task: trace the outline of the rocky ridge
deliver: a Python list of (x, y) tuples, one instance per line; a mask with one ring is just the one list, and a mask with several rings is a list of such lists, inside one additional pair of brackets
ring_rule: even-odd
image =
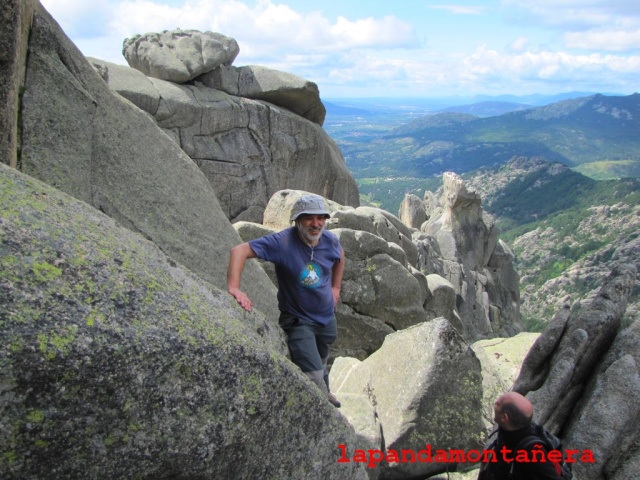
[(435, 193), (427, 192), (422, 202), (414, 195), (407, 195), (400, 207), (401, 220), (409, 227), (420, 230), (424, 234), (414, 233), (413, 240), (419, 248), (419, 270), (438, 274), (454, 285), (457, 297), (457, 309), (464, 324), (464, 334), (470, 338), (497, 335), (509, 336), (521, 331), (519, 308), (520, 303), (518, 274), (513, 267), (513, 254), (507, 245), (499, 238), (493, 217), (483, 210), (481, 196), (455, 173), (447, 172), (443, 175), (443, 188), (438, 198)]
[[(339, 332), (338, 339), (332, 350), (333, 356), (351, 356), (362, 360), (380, 348), (387, 334), (440, 317), (446, 318), (466, 340), (489, 336), (512, 335), (521, 331), (518, 314), (518, 281), (509, 252), (484, 222), (479, 199), (465, 189), (463, 181), (456, 174), (445, 174), (447, 180), (446, 196), (451, 200), (441, 208), (443, 221), (438, 220), (429, 226), (429, 233), (407, 226), (397, 217), (383, 210), (371, 207), (353, 208), (329, 201), (328, 206), (331, 216), (326, 227), (338, 236), (345, 251), (346, 263), (340, 302), (336, 308)], [(272, 197), (265, 211), (264, 224), (236, 223), (235, 228), (245, 241), (286, 228), (290, 225), (288, 212), (304, 191), (282, 190)], [(276, 285), (273, 268), (267, 264), (265, 268)], [(470, 203), (462, 200), (466, 194), (474, 197)]]
[[(226, 266), (228, 251), (239, 240), (222, 209), (216, 193), (203, 173), (185, 152), (160, 129), (151, 117), (111, 90), (41, 5), (34, 1), (35, 6), (28, 38), (28, 51), (23, 68), (26, 73), (13, 87), (20, 95), (19, 110), (14, 112), (14, 122), (20, 119), (21, 144), (19, 150), (18, 167), (21, 171), (87, 203), (111, 217), (127, 228), (152, 241), (167, 254), (208, 282), (220, 286), (226, 285)], [(247, 286), (260, 309), (269, 316), (277, 316), (277, 305), (273, 297), (275, 291), (263, 271), (251, 264), (249, 270), (251, 276), (264, 282)]]
[[(177, 145), (195, 161), (215, 190), (223, 209), (230, 220), (260, 222), (268, 200), (275, 192), (284, 188), (304, 188), (347, 205), (358, 206), (357, 187), (336, 144), (317, 123), (311, 122), (285, 108), (279, 108), (271, 103), (233, 95), (200, 83), (185, 85), (145, 76), (135, 70), (94, 59), (90, 59), (94, 67), (107, 72), (104, 76), (111, 88), (151, 115), (157, 123)], [(287, 99), (281, 101), (291, 107), (291, 96), (285, 92), (279, 94)], [(279, 101), (272, 95), (270, 101)]]
[(629, 297), (637, 281), (637, 270), (634, 264), (621, 264), (612, 271), (596, 294), (559, 310), (524, 359), (520, 374), (513, 389), (528, 396), (534, 405), (534, 419), (565, 439), (566, 448), (591, 451), (596, 459), (595, 463), (578, 462), (572, 465), (578, 479), (625, 479), (638, 465), (640, 454), (638, 447), (637, 415), (640, 411), (640, 376), (638, 365), (639, 338), (637, 334), (640, 323), (638, 319), (628, 326), (622, 321)]
[[(584, 206), (570, 214), (572, 218), (559, 216), (557, 221), (545, 220), (509, 241), (515, 255), (515, 265), (521, 276), (522, 316), (539, 324), (545, 324), (569, 297), (575, 300), (596, 291), (613, 268), (618, 264), (635, 264), (638, 268), (640, 255), (638, 236), (640, 229), (640, 206), (630, 197), (612, 191), (608, 199), (604, 194), (600, 201)], [(534, 195), (561, 174), (566, 175), (568, 171), (566, 166), (547, 162), (538, 158), (515, 158), (504, 167), (477, 172), (472, 175), (465, 175), (465, 181), (482, 195), (487, 209), (495, 212), (495, 205), (503, 200), (514, 182), (533, 173), (539, 178), (527, 188)], [(640, 282), (633, 288), (627, 311), (628, 321), (639, 318), (640, 303)], [(556, 201), (541, 196), (538, 201), (542, 203), (552, 203)], [(541, 281), (542, 276), (553, 276)]]
[(235, 40), (218, 33), (179, 29), (136, 36), (124, 41), (123, 51), (130, 68), (90, 57), (90, 62), (110, 88), (149, 114), (176, 144), (196, 162), (216, 192), (224, 212), (230, 220), (260, 222), (264, 208), (272, 194), (284, 188), (304, 188), (347, 205), (357, 206), (359, 201), (357, 187), (336, 144), (321, 127), (325, 114), (317, 85), (294, 75), (259, 66), (236, 67), (232, 64), (240, 48)]

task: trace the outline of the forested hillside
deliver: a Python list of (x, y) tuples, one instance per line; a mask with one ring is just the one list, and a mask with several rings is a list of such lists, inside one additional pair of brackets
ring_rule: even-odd
[[(581, 297), (600, 286), (616, 262), (636, 262), (640, 255), (640, 179), (596, 181), (573, 171), (560, 164), (548, 163), (540, 158), (514, 158), (504, 166), (481, 170), (464, 175), (467, 184), (481, 194), (484, 208), (494, 215), (501, 230), (500, 236), (511, 246), (516, 256), (516, 265), (521, 277), (522, 310), (523, 318), (530, 328), (537, 329), (547, 322), (567, 295), (574, 299)], [(637, 316), (640, 303), (640, 284), (634, 290), (628, 316)]]

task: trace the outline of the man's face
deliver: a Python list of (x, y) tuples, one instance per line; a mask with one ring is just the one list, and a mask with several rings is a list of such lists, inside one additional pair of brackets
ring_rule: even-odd
[(324, 215), (314, 215), (304, 214), (297, 218), (296, 224), (301, 235), (308, 243), (313, 244), (318, 242), (324, 229), (326, 220)]
[(499, 398), (494, 404), (494, 420), (499, 427), (504, 427), (507, 421), (506, 415), (502, 410), (501, 406), (503, 401)]

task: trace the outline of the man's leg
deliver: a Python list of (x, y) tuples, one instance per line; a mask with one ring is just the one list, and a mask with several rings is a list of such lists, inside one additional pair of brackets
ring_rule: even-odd
[(329, 355), (329, 345), (335, 341), (337, 333), (337, 325), (334, 317), (330, 323), (326, 326), (304, 323), (300, 320), (288, 330), (288, 345), (292, 360), (321, 390), (327, 394), (329, 402), (339, 408), (341, 403), (328, 390), (328, 374), (326, 366)]
[(330, 345), (335, 342), (337, 335), (337, 322), (334, 315), (328, 324), (323, 327), (319, 327), (316, 334), (316, 343), (323, 366), (323, 380), (326, 386), (329, 402), (339, 409), (341, 405), (337, 398), (331, 392), (329, 386), (329, 373), (326, 367), (330, 352)]
[(329, 323), (323, 327), (319, 327), (316, 336), (316, 344), (323, 366), (323, 381), (325, 382), (328, 392), (329, 390), (329, 375), (326, 367), (330, 352), (330, 345), (335, 342), (337, 335), (337, 324), (335, 316), (333, 316)]
[(324, 379), (324, 375), (325, 367), (319, 352), (316, 337), (315, 326), (299, 322), (288, 331), (288, 345), (292, 361), (323, 391), (327, 393), (327, 388)]

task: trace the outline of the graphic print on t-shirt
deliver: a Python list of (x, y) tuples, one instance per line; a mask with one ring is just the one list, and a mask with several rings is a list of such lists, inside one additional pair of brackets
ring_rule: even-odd
[(304, 269), (300, 274), (298, 280), (300, 285), (305, 288), (316, 288), (320, 286), (322, 272), (320, 266), (315, 262), (309, 262)]

